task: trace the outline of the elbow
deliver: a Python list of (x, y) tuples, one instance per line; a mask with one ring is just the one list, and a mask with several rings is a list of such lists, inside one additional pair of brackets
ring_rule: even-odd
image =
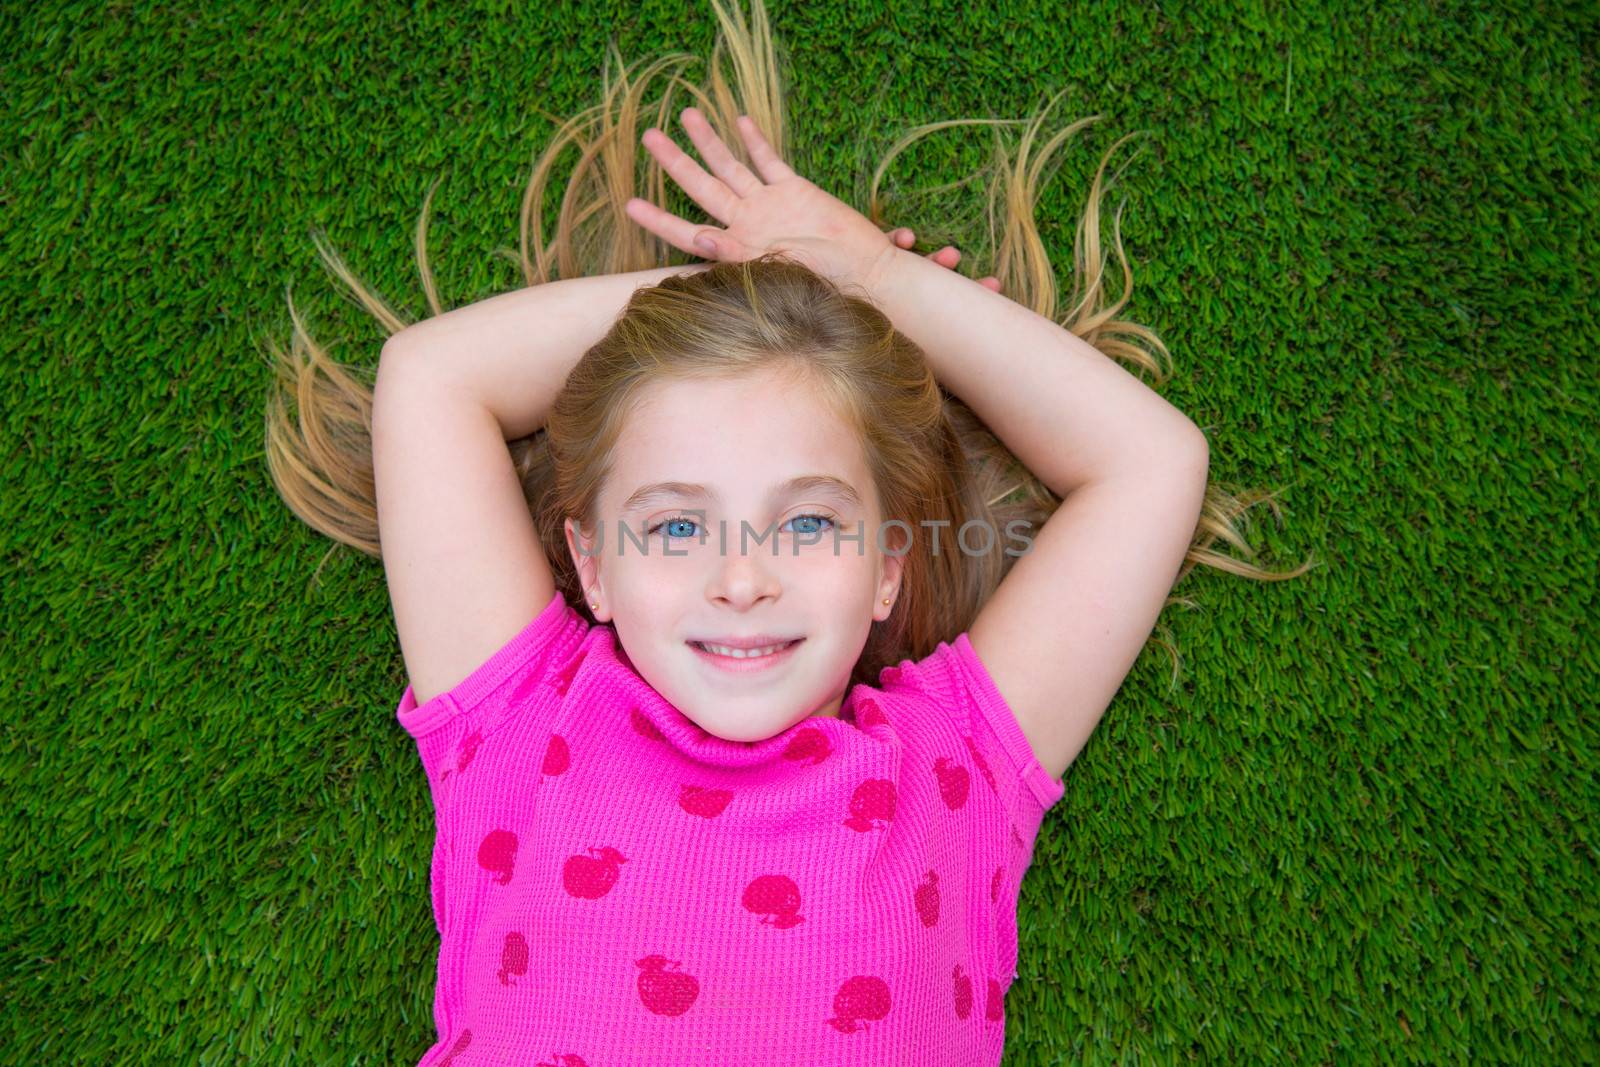
[(1209, 455), (1209, 442), (1203, 430), (1183, 413), (1174, 408), (1169, 408), (1161, 419), (1155, 421), (1151, 428), (1151, 441), (1160, 443), (1170, 452), (1174, 451), (1185, 455), (1206, 459)]
[(380, 351), (380, 367), (385, 363), (398, 363), (402, 357), (401, 353), (409, 351), (412, 347), (412, 339), (409, 335), (412, 327), (407, 326), (402, 328), (391, 335), (384, 341)]
[(1184, 419), (1177, 435), (1176, 454), (1185, 470), (1190, 470), (1203, 483), (1209, 479), (1209, 443), (1204, 431), (1191, 421)]
[(402, 394), (415, 391), (413, 384), (424, 369), (416, 349), (409, 339), (402, 340), (402, 331), (393, 335), (383, 344), (373, 385), (372, 402), (372, 416), (375, 421), (400, 399)]

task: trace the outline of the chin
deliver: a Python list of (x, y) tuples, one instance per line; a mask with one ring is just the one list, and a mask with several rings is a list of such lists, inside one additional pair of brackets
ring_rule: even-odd
[(696, 723), (708, 733), (727, 741), (734, 742), (754, 743), (766, 740), (783, 732), (791, 727), (795, 722), (778, 719), (770, 721), (763, 727), (746, 719), (720, 727), (709, 725), (696, 719)]

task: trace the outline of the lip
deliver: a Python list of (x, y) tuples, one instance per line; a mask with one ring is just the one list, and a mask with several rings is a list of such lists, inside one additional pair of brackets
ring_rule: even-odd
[(786, 643), (800, 639), (792, 636), (759, 634), (748, 637), (718, 637), (694, 639), (703, 643), (720, 645), (745, 650)]
[[(741, 659), (719, 655), (705, 651), (688, 642), (686, 646), (703, 662), (721, 671), (734, 674), (760, 673), (770, 671), (791, 659), (805, 639), (800, 638), (784, 650), (766, 656)], [(782, 643), (782, 638), (776, 640), (766, 639), (765, 644)], [(750, 647), (763, 647), (760, 643)], [(714, 644), (724, 644), (720, 640)]]

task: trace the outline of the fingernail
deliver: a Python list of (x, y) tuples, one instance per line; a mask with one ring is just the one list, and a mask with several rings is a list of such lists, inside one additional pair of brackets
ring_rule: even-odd
[(704, 236), (700, 236), (695, 239), (695, 245), (708, 252), (715, 252), (715, 245), (712, 240)]

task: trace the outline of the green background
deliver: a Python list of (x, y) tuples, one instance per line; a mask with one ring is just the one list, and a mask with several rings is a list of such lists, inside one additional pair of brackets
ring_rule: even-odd
[[(1043, 192), (1037, 219), (1064, 282), (1088, 179), (1115, 138), (1148, 130), (1107, 209), (1119, 202), (1136, 291), (1124, 314), (1158, 331), (1179, 371), (1160, 392), (1207, 430), (1217, 482), (1281, 489), (1281, 523), (1263, 506), (1247, 531), (1270, 568), (1321, 559), (1303, 579), (1265, 584), (1202, 568), (1176, 589), (1201, 605), (1164, 614), (1185, 660), (1178, 687), (1159, 647), (1141, 656), (1046, 820), (1020, 906), (1020, 975), (1008, 999), (1007, 1063), (1573, 1063), (1600, 1059), (1596, 998), (1596, 544), (1596, 14), (1589, 4), (1057, 5), (936, 2), (904, 7), (809, 0), (770, 8), (790, 69), (791, 161), (824, 188), (851, 195), (896, 134), (918, 122), (957, 117), (1021, 118), (1067, 87), (1048, 129), (1099, 112)], [(716, 22), (706, 4), (219, 4), (8, 4), (0, 14), (4, 424), (5, 775), (0, 1042), (11, 1062), (413, 1063), (433, 1041), (432, 811), (415, 747), (393, 718), (405, 681), (380, 565), (302, 526), (277, 499), (264, 464), (265, 339), (289, 340), (285, 291), (342, 362), (374, 366), (383, 333), (322, 269), (309, 235), (321, 228), (355, 271), (412, 318), (425, 314), (411, 243), (426, 187), (442, 173), (429, 249), (449, 307), (520, 285), (509, 261), (528, 165), (560, 116), (596, 101), (608, 35), (629, 61), (673, 49), (709, 57)], [(935, 134), (899, 158), (890, 188), (954, 181), (988, 158), (984, 133)], [(892, 220), (931, 238), (977, 220), (975, 196), (901, 202)]]

